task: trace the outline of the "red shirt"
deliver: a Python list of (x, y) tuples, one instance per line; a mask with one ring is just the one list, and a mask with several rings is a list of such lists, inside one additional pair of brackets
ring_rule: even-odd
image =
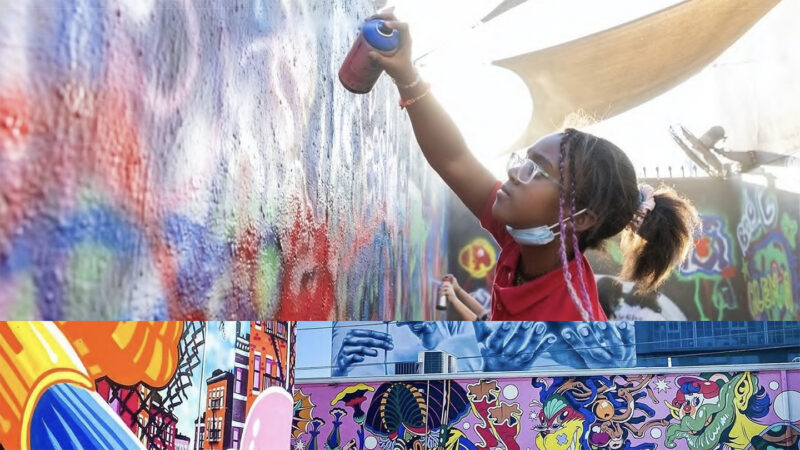
[[(515, 271), (521, 255), (521, 248), (507, 231), (505, 226), (493, 218), (491, 211), (501, 185), (498, 181), (488, 200), (480, 218), (480, 223), (494, 238), (501, 248), (492, 290), (492, 309), (491, 320), (579, 321), (583, 320), (581, 313), (571, 298), (567, 286), (561, 267), (519, 286), (514, 286)], [(581, 255), (580, 262), (583, 266), (586, 286), (592, 306), (589, 316), (593, 321), (606, 321), (607, 317), (600, 306), (594, 274), (585, 256)], [(576, 292), (581, 293), (578, 275), (577, 260), (573, 259), (568, 266)]]

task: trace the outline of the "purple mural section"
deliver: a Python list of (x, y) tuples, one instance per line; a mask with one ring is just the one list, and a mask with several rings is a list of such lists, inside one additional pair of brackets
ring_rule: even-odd
[(417, 150), (406, 115), (396, 107), (397, 89), (384, 77), (368, 96), (348, 93), (335, 76), (364, 18), (374, 13), (373, 1), (239, 1), (37, 0), (2, 3), (0, 61), (0, 317), (24, 319), (217, 319), (250, 317), (291, 319), (426, 319), (432, 314), (433, 282), (443, 274), (445, 246), (443, 189)]
[(297, 384), (294, 393), (293, 449), (406, 450), (543, 449), (638, 449), (675, 448), (696, 450), (729, 449), (796, 449), (800, 440), (800, 370), (770, 370), (764, 371), (610, 375), (560, 377), (452, 379), (320, 384)]
[[(694, 203), (700, 213), (702, 225), (695, 235), (694, 248), (685, 261), (655, 294), (647, 295), (634, 295), (632, 284), (617, 279), (623, 258), (618, 241), (610, 240), (604, 252), (594, 251), (586, 252), (595, 271), (601, 301), (608, 316), (616, 320), (800, 320), (800, 250), (798, 246), (798, 219), (800, 215), (800, 199), (797, 193), (778, 189), (766, 178), (751, 175), (750, 179), (761, 179), (764, 185), (748, 182), (739, 177), (729, 179), (695, 178), (651, 179), (642, 180), (654, 186), (667, 184)], [(449, 268), (465, 289), (478, 299), (488, 303), (499, 248), (459, 200), (450, 199), (452, 215), (449, 224)]]

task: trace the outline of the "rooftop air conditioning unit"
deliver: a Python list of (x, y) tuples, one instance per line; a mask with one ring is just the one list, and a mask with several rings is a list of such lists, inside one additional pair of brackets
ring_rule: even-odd
[(420, 369), (422, 374), (438, 374), (457, 373), (457, 362), (455, 356), (454, 356), (442, 351), (423, 351), (425, 352), (420, 352), (418, 357)]
[(414, 361), (410, 362), (395, 362), (395, 375), (402, 375), (419, 374), (419, 363)]

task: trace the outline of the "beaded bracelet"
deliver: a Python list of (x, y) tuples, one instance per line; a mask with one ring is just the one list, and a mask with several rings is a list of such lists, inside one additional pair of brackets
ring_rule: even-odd
[(401, 109), (404, 109), (412, 105), (418, 101), (425, 97), (431, 92), (431, 88), (429, 83), (424, 92), (417, 96), (410, 99), (402, 99), (398, 102)]

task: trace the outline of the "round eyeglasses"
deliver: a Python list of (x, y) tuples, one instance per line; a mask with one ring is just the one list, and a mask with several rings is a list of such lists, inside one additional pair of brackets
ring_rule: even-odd
[(559, 186), (560, 186), (560, 182), (546, 172), (543, 168), (530, 158), (521, 156), (519, 153), (512, 153), (506, 167), (508, 173), (513, 175), (521, 184), (527, 184), (536, 177), (540, 175), (544, 177), (549, 181)]

